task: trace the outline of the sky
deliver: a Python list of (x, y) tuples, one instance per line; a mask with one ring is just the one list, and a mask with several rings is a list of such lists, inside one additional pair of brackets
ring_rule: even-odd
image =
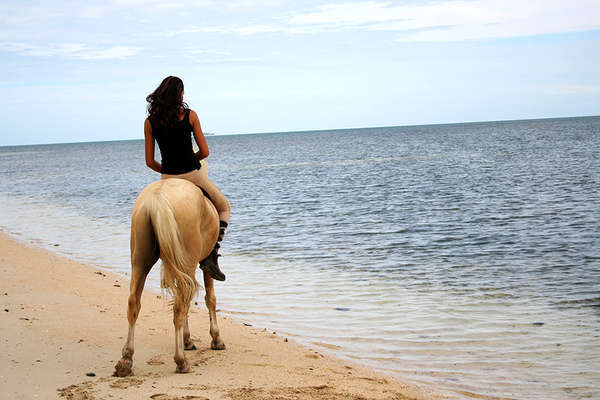
[(439, 0), (435, 1), (235, 0), (152, 0), (58, 1), (2, 0), (0, 4), (0, 145), (143, 139), (143, 123), (146, 116), (146, 98), (168, 74), (181, 77), (185, 85), (185, 101), (198, 113), (204, 131), (219, 134), (271, 132), (595, 115), (600, 115), (600, 0)]

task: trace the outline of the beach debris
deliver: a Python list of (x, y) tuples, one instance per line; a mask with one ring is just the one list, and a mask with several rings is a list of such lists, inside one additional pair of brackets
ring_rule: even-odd
[(117, 287), (122, 287), (118, 284), (115, 284), (112, 286)]
[(10, 310), (5, 308), (4, 311), (6, 312), (10, 312), (8, 311)]
[(286, 338), (284, 338), (284, 342), (288, 342), (288, 339)]
[(533, 322), (532, 325), (537, 326), (542, 326), (546, 324), (543, 322)]
[(79, 343), (83, 342), (84, 340), (83, 339), (79, 339), (78, 342)]
[(18, 319), (22, 320), (26, 320), (29, 321), (30, 319), (26, 317), (22, 317)]
[(103, 272), (99, 271), (98, 271), (94, 272), (94, 273), (101, 276), (106, 277), (106, 276)]
[[(254, 326), (252, 324), (246, 323), (244, 321), (243, 325), (248, 326)], [(7, 309), (6, 311), (8, 311)]]
[(337, 307), (335, 308), (334, 309), (334, 310), (339, 311), (350, 311), (350, 308), (342, 307)]
[(85, 374), (87, 375), (86, 376), (90, 377), (94, 377), (97, 375), (93, 372), (89, 372)]
[(59, 244), (57, 244), (57, 243), (52, 246), (57, 247), (61, 245)]

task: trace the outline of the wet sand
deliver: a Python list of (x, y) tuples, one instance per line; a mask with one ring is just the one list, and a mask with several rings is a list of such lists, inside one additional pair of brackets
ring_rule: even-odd
[[(202, 292), (190, 314), (190, 329), (198, 350), (185, 352), (193, 370), (188, 374), (176, 374), (173, 360), (174, 336), (171, 311), (168, 302), (160, 293), (145, 290), (142, 300), (142, 310), (137, 324), (133, 376), (122, 378), (113, 377), (113, 367), (119, 358), (127, 333), (126, 307), (129, 280), (20, 242), (0, 233), (0, 257), (2, 313), (0, 328), (2, 362), (0, 366), (0, 398), (5, 399), (147, 399), (164, 400), (187, 399), (365, 399), (439, 399), (444, 397), (427, 389), (408, 384), (298, 344), (277, 333), (254, 328), (227, 317), (219, 316), (221, 335), (227, 346), (225, 351), (210, 350), (208, 319)], [(219, 285), (215, 292), (219, 301)]]

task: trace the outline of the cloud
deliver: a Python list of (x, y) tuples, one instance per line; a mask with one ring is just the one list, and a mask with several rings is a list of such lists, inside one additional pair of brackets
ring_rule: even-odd
[(112, 46), (105, 48), (94, 48), (82, 43), (73, 43), (51, 44), (42, 46), (21, 42), (0, 42), (0, 50), (11, 52), (22, 56), (35, 57), (43, 57), (62, 56), (75, 59), (90, 60), (123, 59), (134, 55), (143, 49), (138, 47), (118, 45)]
[(214, 49), (190, 49), (192, 50), (187, 50), (186, 54), (192, 56), (198, 56), (196, 55), (205, 56), (229, 56), (232, 54), (229, 52), (224, 50)]
[(43, 57), (66, 55), (72, 55), (82, 51), (86, 50), (87, 46), (80, 43), (67, 43), (44, 46), (40, 46), (22, 42), (0, 42), (0, 49), (18, 54), (22, 56)]
[(472, 39), (501, 38), (595, 30), (600, 28), (600, 3), (596, 0), (580, 0), (576, 2), (569, 2), (562, 0), (504, 0), (445, 0), (445, 1), (405, 4), (399, 4), (389, 1), (370, 1), (323, 4), (308, 10), (289, 14), (285, 17), (275, 18), (276, 23), (268, 24), (210, 26), (170, 32), (170, 35), (197, 32), (227, 33), (245, 35), (278, 32), (293, 34), (312, 34), (330, 32), (370, 31), (384, 31), (399, 32), (397, 41), (408, 42), (422, 41), (437, 42), (462, 41)]
[(217, 26), (195, 27), (190, 27), (179, 30), (170, 31), (160, 35), (171, 37), (183, 34), (196, 33), (223, 33), (228, 34), (251, 35), (261, 33), (284, 32), (283, 28), (275, 26), (263, 25), (235, 25)]
[(186, 58), (190, 59), (199, 64), (243, 63), (253, 63), (261, 60), (257, 57), (236, 57), (227, 51), (215, 49), (189, 49), (184, 54)]
[(242, 10), (252, 9), (262, 7), (282, 6), (287, 0), (230, 0), (226, 1), (216, 0), (110, 0), (111, 4), (116, 7), (120, 7), (137, 8), (141, 11), (150, 11), (158, 9), (162, 10), (169, 9), (196, 9), (200, 8), (213, 9)]
[[(330, 2), (310, 7), (302, 6), (303, 2), (291, 2), (287, 0), (232, 0), (225, 2), (217, 0), (107, 0), (101, 3), (91, 3), (68, 0), (64, 3), (40, 3), (34, 7), (14, 3), (0, 4), (0, 26), (11, 27), (10, 37), (16, 40), (31, 40), (14, 36), (27, 26), (44, 26), (51, 32), (61, 32), (67, 20), (76, 19), (106, 21), (110, 18), (117, 19), (132, 16), (133, 22), (138, 21), (161, 19), (161, 26), (167, 26), (167, 37), (191, 33), (204, 33), (254, 35), (267, 33), (310, 34), (333, 32), (364, 32), (383, 31), (396, 33), (396, 40), (403, 42), (427, 41), (432, 42), (459, 41), (473, 39), (500, 38), (583, 31), (600, 29), (600, 1), (596, 0), (436, 0), (402, 2), (385, 0), (349, 1), (340, 3)], [(192, 15), (200, 9), (217, 12), (219, 18), (225, 13), (229, 18), (240, 17), (247, 19), (246, 11), (262, 9), (259, 17), (250, 24), (238, 18), (237, 23), (194, 26), (182, 29), (168, 29), (170, 23), (180, 23), (182, 15)], [(276, 16), (273, 12), (283, 13)]]
[(130, 57), (138, 53), (142, 49), (138, 47), (116, 45), (118, 46), (112, 46), (108, 48), (102, 49), (89, 50), (74, 54), (73, 53), (73, 57), (78, 58), (85, 60), (95, 60), (118, 59), (122, 59)]
[(551, 93), (556, 94), (600, 94), (600, 85), (593, 85), (571, 84), (562, 84), (560, 85), (554, 85), (549, 88)]

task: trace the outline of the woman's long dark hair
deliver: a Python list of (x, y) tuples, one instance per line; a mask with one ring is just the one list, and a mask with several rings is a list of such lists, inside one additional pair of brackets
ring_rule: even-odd
[(147, 109), (150, 121), (152, 125), (166, 127), (171, 126), (178, 122), (180, 113), (189, 109), (188, 105), (182, 101), (182, 95), (184, 88), (183, 82), (180, 78), (172, 76), (167, 76), (161, 83), (155, 91), (146, 97), (148, 104)]

